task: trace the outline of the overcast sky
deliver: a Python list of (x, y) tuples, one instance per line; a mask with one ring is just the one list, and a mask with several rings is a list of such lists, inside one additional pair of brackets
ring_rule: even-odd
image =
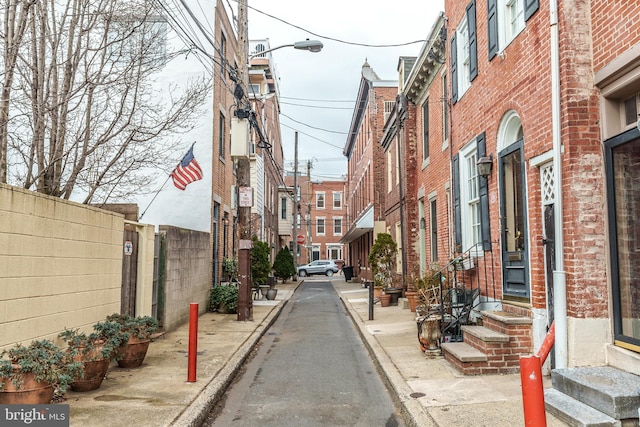
[[(340, 179), (346, 172), (346, 158), (342, 155), (351, 122), (355, 100), (360, 82), (362, 66), (366, 60), (382, 80), (397, 80), (397, 65), (400, 56), (417, 56), (438, 14), (444, 7), (443, 0), (424, 0), (379, 3), (361, 0), (326, 0), (314, 3), (289, 0), (249, 0), (249, 40), (268, 38), (272, 48), (306, 39), (319, 40), (325, 45), (321, 52), (313, 53), (287, 48), (278, 49), (272, 53), (280, 79), (281, 121), (286, 170), (293, 170), (295, 130), (299, 135), (299, 168), (305, 171), (308, 159), (312, 161), (312, 177), (325, 180)], [(380, 45), (406, 44), (415, 41), (422, 42), (395, 47), (374, 47)], [(232, 1), (231, 6), (237, 9), (237, 3)]]

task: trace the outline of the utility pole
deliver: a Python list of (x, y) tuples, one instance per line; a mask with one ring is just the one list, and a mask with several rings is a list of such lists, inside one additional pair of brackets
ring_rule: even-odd
[(297, 241), (298, 230), (297, 226), (298, 214), (298, 202), (299, 204), (297, 187), (298, 165), (298, 131), (295, 132), (294, 153), (294, 196), (293, 219), (293, 235), (292, 237), (293, 241), (292, 248), (293, 248), (294, 266), (296, 270), (296, 274), (297, 276), (298, 256), (299, 251), (298, 247), (299, 245)]
[[(307, 196), (308, 200), (307, 225), (307, 238), (308, 258), (308, 262), (312, 262), (312, 244), (311, 221), (311, 211), (312, 207), (311, 194), (311, 177), (310, 173), (311, 167), (311, 160), (307, 160), (307, 184), (308, 192)], [(325, 198), (325, 204), (326, 202), (326, 196)]]
[[(251, 251), (252, 247), (251, 232), (251, 203), (243, 202), (241, 197), (238, 204), (239, 242), (238, 265), (239, 272), (237, 321), (253, 321), (253, 311), (251, 293)], [(238, 0), (238, 66), (242, 88), (246, 91), (249, 86), (248, 63), (248, 0)], [(237, 183), (239, 190), (250, 189), (250, 163), (248, 157), (242, 156), (237, 158)], [(251, 107), (247, 99), (247, 110)]]

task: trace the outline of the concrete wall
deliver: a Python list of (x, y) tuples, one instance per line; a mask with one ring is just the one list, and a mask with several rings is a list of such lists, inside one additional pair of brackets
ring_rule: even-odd
[(55, 338), (64, 328), (89, 327), (109, 314), (120, 311), (124, 219), (122, 215), (9, 186), (0, 183), (0, 349), (18, 342), (27, 343), (34, 339), (45, 338)]
[(210, 286), (210, 255), (210, 234), (196, 231), (167, 226), (159, 226), (159, 232), (164, 239), (165, 251), (165, 277), (162, 296), (163, 302), (161, 309), (164, 330), (171, 330), (189, 320), (190, 303), (199, 303), (199, 313), (206, 312)]

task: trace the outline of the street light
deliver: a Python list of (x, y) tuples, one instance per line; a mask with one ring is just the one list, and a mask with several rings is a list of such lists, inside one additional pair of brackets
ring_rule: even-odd
[(249, 59), (252, 59), (256, 57), (260, 57), (265, 54), (273, 51), (279, 49), (286, 47), (292, 47), (295, 49), (304, 50), (316, 53), (321, 51), (323, 47), (323, 42), (316, 40), (310, 40), (308, 39), (303, 41), (299, 41), (292, 44), (287, 44), (279, 46), (269, 49), (261, 51), (251, 55), (249, 55)]

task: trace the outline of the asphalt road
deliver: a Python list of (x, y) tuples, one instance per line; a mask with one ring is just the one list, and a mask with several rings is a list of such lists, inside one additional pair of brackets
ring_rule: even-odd
[(337, 293), (326, 277), (318, 278), (309, 278), (300, 286), (274, 324), (266, 334), (243, 371), (204, 425), (208, 427), (229, 426), (347, 426), (400, 426), (404, 425), (357, 332)]

